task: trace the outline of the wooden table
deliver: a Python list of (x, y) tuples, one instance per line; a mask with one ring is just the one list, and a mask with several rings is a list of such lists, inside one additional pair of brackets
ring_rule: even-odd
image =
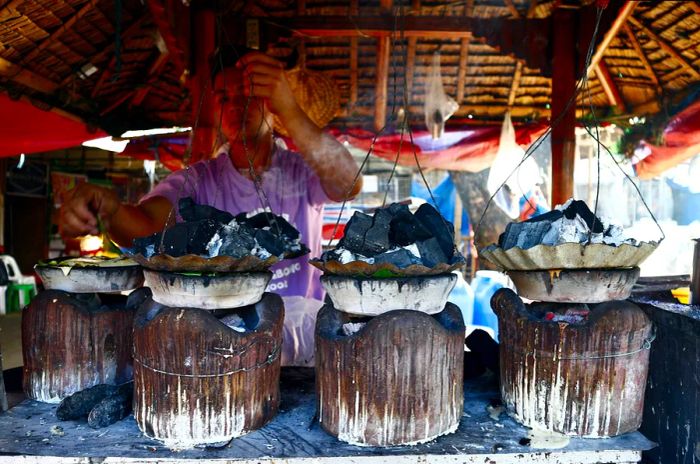
[(276, 464), (367, 463), (406, 464), (410, 463), (451, 464), (572, 463), (637, 463), (643, 451), (655, 445), (637, 432), (610, 439), (573, 439), (566, 448), (556, 450), (536, 449), (518, 444), (527, 434), (527, 430), (502, 413), (497, 420), (490, 417), (486, 407), (499, 396), (493, 377), (485, 376), (466, 382), (464, 414), (457, 432), (423, 445), (408, 447), (377, 448), (352, 446), (339, 441), (322, 430), (315, 419), (314, 370), (301, 368), (284, 368), (282, 374), (282, 402), (279, 415), (263, 428), (234, 440), (225, 447), (216, 449), (198, 449), (175, 452), (143, 436), (132, 416), (105, 429), (93, 430), (84, 422), (69, 421), (60, 423), (55, 417), (55, 405), (24, 401), (0, 416), (0, 463), (95, 463), (176, 462), (180, 464), (200, 459), (250, 464), (272, 463)]

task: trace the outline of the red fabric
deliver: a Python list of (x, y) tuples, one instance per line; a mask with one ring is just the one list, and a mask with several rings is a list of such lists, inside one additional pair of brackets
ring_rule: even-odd
[(674, 117), (664, 131), (664, 138), (665, 144), (661, 147), (644, 142), (643, 144), (651, 153), (635, 165), (637, 176), (642, 179), (650, 179), (679, 164), (700, 154), (700, 101), (694, 103)]
[(42, 110), (27, 102), (11, 100), (5, 93), (0, 93), (0, 157), (15, 156), (23, 153), (27, 154), (62, 149), (77, 146), (85, 141), (106, 136), (103, 131), (90, 131), (84, 123), (75, 121), (51, 112)]
[[(400, 134), (385, 135), (378, 137), (373, 146), (372, 154), (394, 162), (400, 146), (398, 165), (415, 167), (414, 149), (422, 168), (478, 172), (490, 166), (498, 149), (501, 129), (500, 125), (488, 126), (468, 127), (461, 131), (465, 135), (446, 148), (431, 150), (422, 150), (417, 142), (412, 145), (408, 134), (404, 134), (402, 142)], [(168, 138), (132, 140), (122, 155), (138, 159), (154, 159), (154, 153), (168, 169), (174, 171), (182, 168), (182, 161), (187, 142), (186, 137), (172, 137)], [(363, 150), (370, 150), (375, 133), (360, 129), (339, 130), (332, 129), (328, 132), (342, 142), (346, 141)], [(519, 144), (528, 146), (547, 129), (544, 123), (537, 123), (516, 128), (516, 137)], [(414, 141), (429, 134), (426, 130), (413, 132)], [(285, 139), (290, 149), (294, 149), (291, 139)]]
[[(408, 134), (404, 134), (402, 142), (400, 134), (387, 135), (378, 137), (373, 146), (372, 153), (387, 160), (394, 161), (400, 148), (398, 164), (404, 166), (415, 166), (414, 150), (422, 168), (477, 172), (487, 168), (491, 165), (498, 149), (501, 129), (500, 125), (490, 126), (468, 127), (463, 130), (469, 134), (449, 147), (433, 151), (423, 150), (416, 144), (411, 144)], [(331, 130), (332, 134), (341, 141), (347, 140), (350, 144), (364, 150), (369, 150), (374, 137), (374, 133), (364, 130), (356, 129), (342, 132), (335, 130)], [(527, 146), (546, 130), (546, 124), (533, 124), (516, 128), (516, 139), (519, 144)], [(414, 142), (417, 137), (425, 136), (429, 133), (425, 131), (413, 132)]]

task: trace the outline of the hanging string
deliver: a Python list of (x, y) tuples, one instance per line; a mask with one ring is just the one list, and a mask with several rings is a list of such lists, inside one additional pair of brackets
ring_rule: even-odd
[[(563, 110), (547, 129), (526, 151), (522, 159), (509, 175), (498, 188), (495, 193), (491, 195), (481, 215), (475, 230), (475, 236), (477, 236), (486, 213), (493, 200), (498, 192), (519, 168), (537, 149), (552, 132), (552, 127), (556, 127), (560, 123), (564, 116), (577, 99), (581, 90), (589, 87), (588, 71), (591, 61), (595, 46), (603, 11), (603, 8), (598, 7), (596, 13), (596, 19), (594, 31), (588, 48), (584, 65), (582, 77), (578, 80), (573, 94), (568, 100)], [(662, 235), (661, 241), (665, 239), (665, 234), (645, 200), (638, 187), (630, 177), (623, 169), (605, 144), (603, 144), (598, 136), (593, 134), (588, 127), (584, 124), (587, 133), (596, 140), (599, 150), (601, 146), (606, 150), (625, 177), (632, 184), (643, 204), (655, 223)], [(597, 212), (600, 182), (600, 166), (598, 166), (598, 180), (595, 204), (594, 209)]]

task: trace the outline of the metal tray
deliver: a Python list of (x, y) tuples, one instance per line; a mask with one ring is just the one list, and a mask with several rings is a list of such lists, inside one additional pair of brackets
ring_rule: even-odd
[(540, 245), (527, 249), (523, 249), (515, 247), (505, 251), (496, 245), (492, 245), (481, 250), (480, 256), (489, 261), (502, 270), (539, 270), (562, 269), (616, 269), (637, 267), (657, 248), (658, 244), (654, 242), (644, 242), (637, 246), (626, 244), (615, 246), (604, 244), (594, 244), (566, 243), (554, 246)]

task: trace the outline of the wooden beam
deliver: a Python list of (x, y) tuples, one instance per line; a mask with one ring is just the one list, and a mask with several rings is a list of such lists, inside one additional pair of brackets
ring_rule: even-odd
[(355, 105), (357, 101), (358, 97), (358, 38), (353, 36), (350, 40), (350, 93), (349, 102), (351, 106)]
[(165, 4), (160, 0), (147, 0), (146, 3), (151, 13), (151, 18), (160, 32), (162, 37), (165, 42), (170, 54), (171, 60), (175, 66), (179, 74), (183, 73), (187, 67), (185, 54), (178, 44), (177, 38), (177, 34), (169, 20), (169, 15)]
[(405, 68), (406, 76), (406, 87), (408, 91), (408, 95), (407, 98), (410, 103), (413, 92), (414, 81), (415, 71), (415, 62), (417, 43), (417, 37), (409, 37), (407, 40), (407, 49), (406, 70)]
[(632, 13), (638, 2), (629, 0), (627, 0), (619, 12), (616, 18), (610, 28), (605, 34), (602, 40), (592, 58), (587, 71), (587, 75), (590, 75), (599, 63), (608, 47), (617, 34), (621, 27), (625, 24), (627, 20), (632, 20)]
[[(269, 18), (259, 17), (260, 21), (267, 22), (268, 27), (302, 36), (329, 37), (388, 37), (395, 33), (395, 19), (390, 15), (368, 16), (344, 16), (330, 15), (321, 16), (276, 17), (273, 22), (269, 22)], [(442, 39), (465, 38), (474, 35), (493, 33), (493, 31), (508, 28), (516, 30), (531, 30), (536, 31), (546, 27), (548, 20), (536, 19), (480, 18), (457, 16), (419, 16), (407, 15), (402, 19), (403, 23), (402, 31), (405, 37), (434, 38)], [(228, 27), (237, 27), (236, 22), (231, 22)]]
[(520, 14), (515, 5), (513, 1), (514, 0), (504, 0), (506, 5), (506, 6), (510, 12), (513, 18), (520, 18)]
[(636, 19), (632, 17), (629, 20), (633, 25), (644, 32), (646, 36), (657, 43), (661, 49), (674, 59), (696, 79), (700, 79), (700, 73), (679, 53), (669, 44), (646, 26)]
[(158, 55), (148, 70), (147, 77), (145, 84), (135, 92), (129, 106), (140, 106), (154, 84), (156, 84), (158, 76), (168, 62), (169, 54), (167, 51)]
[[(102, 71), (94, 88), (93, 87), (92, 98), (95, 98), (99, 93), (107, 79), (112, 74), (112, 70), (116, 65), (116, 53), (110, 61), (107, 67)], [(133, 24), (128, 27), (122, 35), (122, 43), (125, 43), (127, 39), (140, 30), (140, 28), (147, 16), (143, 16), (136, 20)], [(113, 51), (116, 43), (112, 42), (101, 52), (97, 55), (98, 57)], [(95, 65), (96, 58), (93, 56), (92, 61), (93, 65)]]
[(22, 62), (28, 62), (35, 58), (38, 54), (48, 46), (55, 42), (60, 35), (71, 29), (75, 22), (84, 16), (95, 7), (99, 0), (91, 0), (84, 5), (72, 16), (33, 49), (28, 54), (22, 58)]
[(519, 87), (522, 74), (523, 62), (517, 59), (516, 64), (513, 76), (513, 79), (508, 99), (508, 106), (510, 107), (514, 105), (515, 100), (517, 91)]
[(60, 85), (18, 65), (0, 57), (0, 76), (4, 77), (20, 85), (45, 94), (52, 94)]
[[(469, 44), (472, 37), (465, 37), (460, 39), (460, 52), (457, 87), (457, 103), (461, 104), (464, 99), (465, 91), (465, 84), (468, 64)], [(474, 0), (468, 0), (464, 9), (464, 16), (469, 17), (473, 16)]]
[[(121, 37), (123, 42), (139, 31), (142, 25), (147, 21), (148, 17), (147, 15), (143, 15), (135, 20), (123, 33)], [(97, 67), (99, 62), (112, 52), (114, 51), (115, 46), (115, 42), (112, 40), (101, 50), (97, 53), (90, 56), (90, 63)], [(69, 83), (77, 77), (75, 73), (69, 75), (60, 82), (60, 86), (62, 87)], [(103, 70), (102, 74), (109, 71), (110, 67), (115, 61), (114, 57), (108, 65), (107, 69)]]
[(629, 40), (638, 57), (642, 63), (644, 67), (647, 72), (649, 78), (652, 80), (656, 87), (657, 94), (661, 95), (662, 89), (658, 77), (655, 72), (638, 41), (636, 37), (628, 24), (623, 25), (623, 29)]
[(377, 39), (377, 51), (376, 58), (377, 58), (376, 71), (375, 110), (374, 127), (376, 131), (380, 131), (385, 127), (386, 121), (388, 81), (390, 54), (390, 41), (389, 37), (381, 37)]
[(626, 112), (626, 106), (621, 94), (610, 73), (604, 60), (601, 60), (598, 64), (595, 70), (595, 74), (600, 82), (602, 87), (611, 106), (619, 108), (622, 112)]
[(575, 12), (570, 10), (556, 9), (552, 16), (552, 38), (556, 38), (553, 42), (553, 70), (551, 99), (552, 117), (551, 147), (552, 153), (552, 196), (551, 201), (552, 205), (562, 204), (572, 197), (574, 192), (573, 178), (575, 157), (575, 139), (576, 107), (575, 102), (570, 104), (570, 99), (576, 94), (576, 64), (574, 56), (576, 47), (575, 28)]
[[(350, 95), (349, 102), (351, 108), (357, 103), (358, 95), (358, 45), (359, 39), (356, 37), (350, 37)], [(359, 13), (359, 0), (351, 0), (349, 10), (348, 12), (350, 16), (357, 16)]]

